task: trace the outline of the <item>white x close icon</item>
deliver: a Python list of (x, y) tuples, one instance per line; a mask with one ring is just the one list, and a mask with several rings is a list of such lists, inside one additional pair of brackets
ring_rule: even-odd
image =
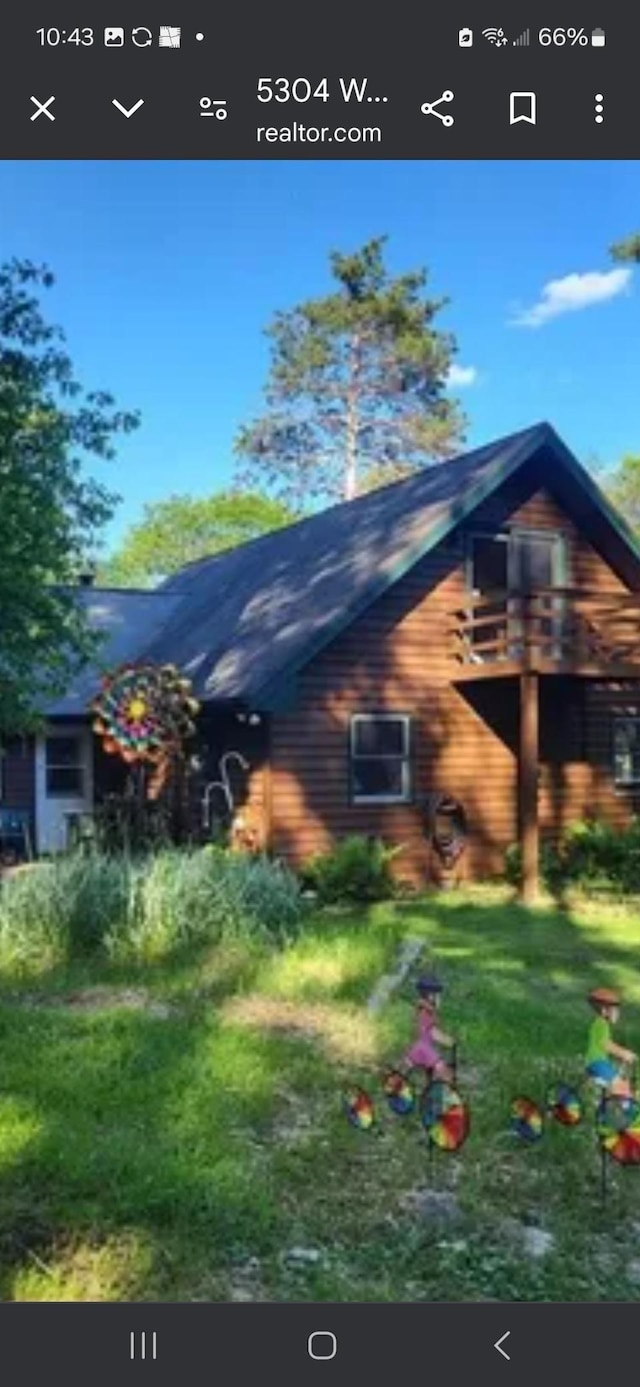
[(33, 96), (30, 99), (38, 108), (32, 115), (30, 119), (33, 121), (43, 114), (47, 116), (51, 121), (55, 121), (55, 117), (48, 108), (55, 99), (54, 95), (45, 102), (41, 102)]

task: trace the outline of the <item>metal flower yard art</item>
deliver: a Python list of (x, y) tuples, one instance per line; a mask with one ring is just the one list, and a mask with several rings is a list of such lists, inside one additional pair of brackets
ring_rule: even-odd
[(144, 814), (143, 805), (148, 801), (157, 801), (170, 783), (176, 788), (178, 768), (183, 764), (185, 743), (195, 732), (195, 718), (200, 706), (192, 694), (190, 681), (172, 664), (158, 665), (147, 663), (121, 666), (105, 676), (100, 690), (92, 705), (94, 733), (101, 738), (104, 751), (109, 755), (120, 757), (133, 771), (129, 788), (139, 816)]
[(191, 693), (191, 684), (174, 665), (124, 665), (104, 677), (100, 692), (92, 704), (94, 732), (102, 738), (104, 750), (110, 754), (118, 754), (128, 764), (143, 763), (157, 765), (166, 758), (181, 751), (184, 743), (195, 731), (194, 719), (200, 706)]

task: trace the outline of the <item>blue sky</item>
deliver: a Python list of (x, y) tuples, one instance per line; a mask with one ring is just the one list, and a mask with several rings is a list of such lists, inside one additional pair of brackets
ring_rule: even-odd
[(640, 271), (617, 271), (608, 257), (609, 243), (640, 228), (640, 163), (359, 162), (9, 163), (0, 163), (0, 259), (13, 255), (48, 261), (58, 278), (46, 312), (64, 326), (73, 360), (84, 385), (111, 388), (121, 405), (142, 410), (142, 428), (120, 448), (118, 460), (98, 472), (123, 499), (108, 535), (111, 544), (140, 516), (143, 504), (176, 492), (204, 494), (230, 482), (235, 431), (258, 410), (269, 357), (262, 331), (274, 312), (328, 289), (327, 251), (354, 249), (374, 234), (389, 233), (389, 265), (394, 272), (427, 264), (433, 293), (451, 298), (440, 323), (455, 332), (459, 345), (458, 363), (468, 381), (459, 392), (470, 421), (470, 445), (544, 418), (550, 418), (579, 456), (612, 465), (627, 451), (640, 452)]

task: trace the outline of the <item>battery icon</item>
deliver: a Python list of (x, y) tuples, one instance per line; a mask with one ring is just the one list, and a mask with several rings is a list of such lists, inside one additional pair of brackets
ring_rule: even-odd
[(601, 28), (594, 28), (591, 35), (591, 42), (592, 46), (601, 47), (605, 46), (605, 31)]

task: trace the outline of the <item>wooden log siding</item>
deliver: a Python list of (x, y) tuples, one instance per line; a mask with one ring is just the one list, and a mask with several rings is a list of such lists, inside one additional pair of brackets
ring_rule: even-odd
[[(399, 874), (418, 884), (434, 871), (417, 805), (353, 805), (349, 796), (349, 730), (351, 713), (370, 711), (409, 713), (413, 721), (413, 792), (420, 797), (439, 792), (452, 794), (463, 802), (472, 832), (460, 872), (471, 879), (501, 873), (505, 848), (517, 838), (517, 680), (494, 681), (482, 698), (451, 684), (457, 666), (452, 656), (451, 617), (465, 598), (464, 537), (459, 531), (424, 559), (300, 674), (298, 705), (290, 712), (273, 715), (271, 729), (271, 841), (273, 850), (296, 866), (348, 833), (377, 834), (404, 847), (396, 863)], [(585, 753), (594, 759), (541, 765), (540, 809), (542, 833), (555, 836), (568, 823), (597, 808), (622, 823), (634, 809), (634, 797), (615, 789), (607, 740), (612, 692), (605, 682), (585, 692)], [(624, 585), (546, 491), (536, 491), (525, 500), (526, 479), (510, 484), (478, 510), (472, 530), (505, 524), (561, 531), (566, 538), (566, 584), (614, 593), (625, 592)], [(544, 716), (540, 728), (544, 758)]]

